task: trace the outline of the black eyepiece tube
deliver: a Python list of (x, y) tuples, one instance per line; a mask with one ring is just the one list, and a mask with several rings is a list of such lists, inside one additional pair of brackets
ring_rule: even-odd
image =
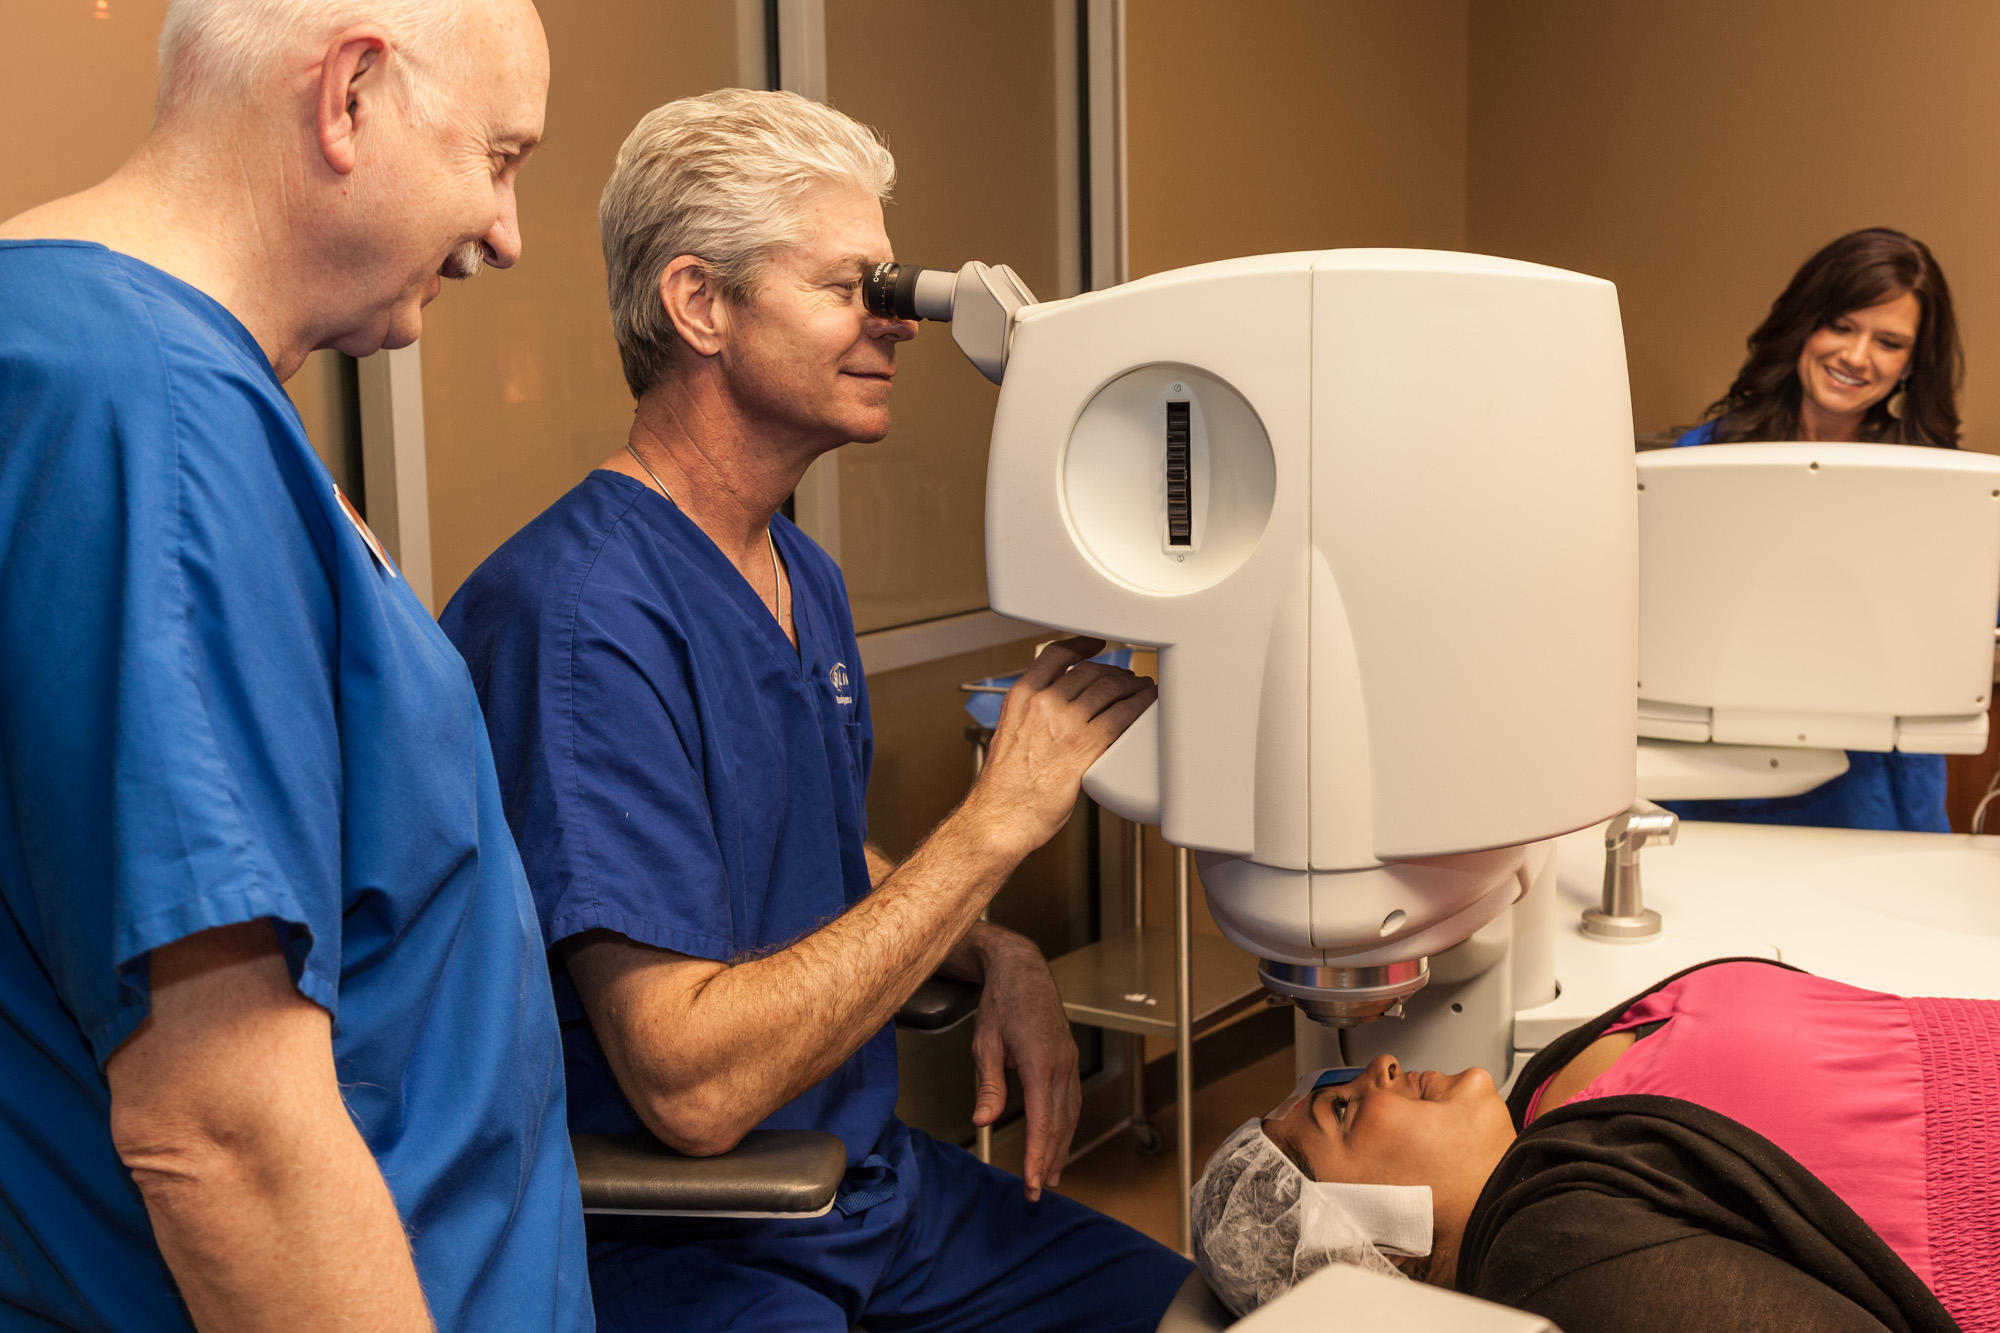
[(865, 275), (863, 285), (864, 304), (869, 311), (877, 316), (906, 320), (926, 319), (948, 321), (951, 317), (952, 301), (957, 275), (950, 271), (886, 262), (873, 265)]
[(884, 261), (870, 268), (864, 283), (865, 305), (870, 312), (879, 316), (908, 320), (918, 319), (914, 304), (914, 289), (917, 276), (922, 270), (915, 266), (906, 266)]

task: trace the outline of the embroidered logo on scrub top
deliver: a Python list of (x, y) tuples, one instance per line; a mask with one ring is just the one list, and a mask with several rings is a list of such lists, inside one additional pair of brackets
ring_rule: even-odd
[(854, 699), (850, 691), (850, 676), (844, 663), (837, 662), (829, 670), (829, 679), (835, 693), (836, 702), (844, 706), (853, 705)]
[(392, 577), (396, 577), (396, 572), (380, 542), (368, 527), (355, 507), (336, 483), (332, 488), (342, 510), (380, 566)]

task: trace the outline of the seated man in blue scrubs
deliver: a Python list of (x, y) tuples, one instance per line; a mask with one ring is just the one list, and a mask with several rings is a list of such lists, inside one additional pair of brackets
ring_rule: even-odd
[[(603, 1329), (1152, 1330), (1190, 1268), (1181, 1258), (1123, 1225), (1052, 1193), (1079, 1109), (1075, 1051), (1046, 965), (1029, 942), (978, 920), (1017, 863), (1065, 823), (1085, 769), (1154, 699), (1151, 682), (1088, 660), (1099, 644), (1073, 639), (1046, 650), (1009, 695), (982, 775), (962, 803), (900, 867), (866, 844), (864, 798), (872, 750), (866, 687), (840, 570), (778, 510), (815, 457), (887, 433), (896, 349), (916, 328), (863, 308), (862, 271), (892, 256), (881, 214), (894, 163), (871, 132), (833, 110), (790, 94), (735, 91), (677, 101), (646, 116), (624, 144), (599, 208), (615, 332), (637, 408), (627, 444), (501, 548), (466, 582), (442, 620), (470, 663), (553, 962), (576, 1130), (648, 1129), (686, 1153), (721, 1153), (754, 1127), (825, 1129), (844, 1141), (849, 1169), (832, 1212), (815, 1221), (591, 1219), (592, 1286)], [(937, 970), (981, 982), (979, 1119), (999, 1113), (1006, 1065), (1019, 1071), (1028, 1107), (1025, 1182), (899, 1123), (892, 1014)]]
[(102, 184), (0, 222), (0, 1327), (78, 1330), (588, 1330), (592, 1325), (577, 1181), (565, 1134), (558, 1034), (529, 898), (464, 664), (332, 484), (281, 385), (316, 346), (360, 355), (413, 341), (443, 278), (518, 257), (513, 174), (543, 126), (548, 50), (528, 0), (175, 0), (167, 8), (155, 126), (137, 154)]

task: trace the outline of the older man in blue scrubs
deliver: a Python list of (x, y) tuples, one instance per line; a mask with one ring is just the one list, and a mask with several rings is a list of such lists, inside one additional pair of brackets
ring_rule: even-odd
[(531, 902), (507, 829), (478, 707), (462, 662), (316, 460), (281, 383), (316, 346), (363, 354), (412, 341), (443, 278), (517, 258), (513, 174), (542, 129), (548, 55), (528, 0), (173, 0), (167, 10), (156, 124), (137, 154), (104, 183), (0, 223), (0, 1202), (0, 1327), (81, 1330), (585, 1330), (592, 1326), (577, 1183), (565, 1132), (557, 1034)]
[[(878, 140), (842, 114), (789, 94), (733, 91), (673, 103), (645, 117), (623, 147), (600, 208), (616, 334), (637, 409), (627, 445), (498, 551), (470, 579), (443, 616), (482, 693), (509, 808), (555, 963), (576, 1128), (649, 1129), (684, 1152), (721, 1153), (756, 1126), (831, 1130), (845, 1143), (849, 1168), (832, 1213), (811, 1221), (592, 1219), (592, 1281), (602, 1328), (1150, 1331), (1189, 1270), (1182, 1259), (1123, 1225), (1053, 1193), (1078, 1110), (1075, 1051), (1046, 965), (1027, 940), (979, 922), (979, 913), (1021, 859), (1064, 824), (1085, 769), (1153, 700), (1151, 683), (1087, 660), (1097, 644), (1073, 639), (1046, 651), (1009, 695), (982, 775), (964, 801), (900, 867), (866, 843), (864, 799), (872, 752), (866, 685), (839, 569), (777, 510), (815, 457), (886, 433), (896, 348), (915, 326), (870, 315), (861, 302), (862, 271), (891, 255), (880, 208), (895, 169)], [(936, 970), (981, 981), (978, 1120), (999, 1114), (1008, 1064), (1024, 1086), (1028, 1131), (1024, 1182), (900, 1124), (891, 1015)]]

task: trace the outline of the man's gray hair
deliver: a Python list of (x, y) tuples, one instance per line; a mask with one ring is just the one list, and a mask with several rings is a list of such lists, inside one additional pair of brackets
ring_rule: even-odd
[(170, 0), (160, 36), (155, 122), (161, 122), (214, 96), (237, 97), (252, 91), (290, 56), (314, 49), (348, 26), (373, 22), (385, 29), (398, 56), (391, 66), (413, 111), (422, 122), (436, 125), (445, 113), (442, 89), (463, 71), (462, 23), (465, 0)]
[(666, 377), (679, 339), (660, 299), (660, 281), (670, 261), (682, 255), (696, 255), (724, 298), (740, 304), (754, 296), (768, 256), (806, 240), (798, 206), (801, 197), (820, 184), (851, 184), (885, 201), (894, 183), (895, 162), (875, 132), (828, 106), (788, 92), (725, 89), (669, 103), (644, 116), (622, 145), (599, 204), (599, 227), (606, 264), (612, 322), (628, 386), (638, 398)]

